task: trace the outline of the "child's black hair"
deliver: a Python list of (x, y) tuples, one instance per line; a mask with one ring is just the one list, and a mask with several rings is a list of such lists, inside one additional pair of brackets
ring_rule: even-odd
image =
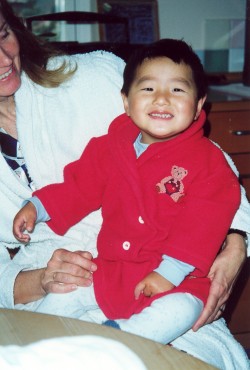
[(121, 91), (123, 94), (127, 96), (135, 77), (137, 69), (145, 60), (149, 60), (155, 58), (166, 57), (170, 59), (174, 62), (178, 64), (183, 63), (187, 65), (191, 68), (193, 75), (194, 80), (197, 90), (197, 98), (199, 99), (205, 97), (207, 92), (207, 78), (205, 73), (201, 62), (199, 58), (193, 50), (192, 47), (182, 40), (170, 39), (163, 39), (139, 48), (136, 52), (132, 54), (127, 63), (123, 74), (124, 82)]

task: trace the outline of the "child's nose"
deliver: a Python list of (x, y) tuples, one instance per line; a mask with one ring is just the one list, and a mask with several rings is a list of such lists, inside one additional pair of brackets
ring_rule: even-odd
[(165, 92), (158, 92), (155, 97), (155, 102), (158, 104), (162, 105), (169, 104), (169, 94), (168, 94)]

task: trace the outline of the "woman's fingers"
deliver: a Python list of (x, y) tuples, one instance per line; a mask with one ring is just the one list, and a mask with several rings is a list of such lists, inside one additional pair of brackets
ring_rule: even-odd
[(98, 268), (92, 261), (92, 255), (88, 252), (79, 252), (81, 251), (74, 252), (68, 251), (64, 249), (57, 249), (53, 254), (44, 272), (42, 283), (43, 289), (48, 293), (52, 292), (55, 293), (63, 293), (68, 292), (74, 290), (79, 286), (91, 286), (93, 279), (92, 273)]

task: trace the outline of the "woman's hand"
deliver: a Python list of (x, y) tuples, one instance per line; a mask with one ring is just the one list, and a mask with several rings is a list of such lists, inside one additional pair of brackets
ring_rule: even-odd
[(44, 271), (41, 282), (42, 287), (45, 293), (66, 293), (75, 290), (79, 286), (83, 287), (86, 286), (90, 286), (92, 283), (92, 273), (96, 271), (97, 267), (92, 261), (92, 257), (91, 253), (87, 252), (79, 251), (73, 252), (63, 249), (57, 249), (53, 254)]
[(174, 288), (174, 285), (157, 272), (154, 271), (149, 274), (141, 281), (136, 285), (134, 295), (135, 293), (135, 299), (139, 299), (140, 294), (144, 294), (145, 296), (150, 297), (163, 292), (170, 290)]
[(194, 325), (192, 330), (197, 331), (202, 326), (211, 322), (219, 318), (223, 312), (227, 301), (230, 295), (236, 280), (241, 270), (246, 259), (246, 247), (244, 238), (240, 234), (233, 233), (228, 235), (223, 249), (217, 257), (212, 266), (208, 275), (211, 280), (211, 286), (209, 296), (206, 304), (200, 316)]
[(92, 255), (88, 252), (79, 251), (73, 252), (63, 249), (58, 249), (53, 254), (46, 268), (36, 270), (24, 271), (19, 273), (16, 279), (14, 289), (14, 304), (26, 304), (37, 300), (49, 293), (66, 293), (77, 289), (77, 286), (88, 286), (92, 284), (92, 273), (98, 268), (92, 261)]

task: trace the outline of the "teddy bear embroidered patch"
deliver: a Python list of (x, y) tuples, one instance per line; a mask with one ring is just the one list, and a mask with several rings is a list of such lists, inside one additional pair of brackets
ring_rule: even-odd
[(158, 193), (164, 193), (168, 195), (177, 203), (179, 199), (184, 196), (184, 185), (182, 181), (185, 176), (187, 176), (188, 172), (188, 171), (181, 167), (174, 165), (171, 170), (171, 175), (168, 176), (164, 178), (158, 183), (157, 182), (156, 186)]

